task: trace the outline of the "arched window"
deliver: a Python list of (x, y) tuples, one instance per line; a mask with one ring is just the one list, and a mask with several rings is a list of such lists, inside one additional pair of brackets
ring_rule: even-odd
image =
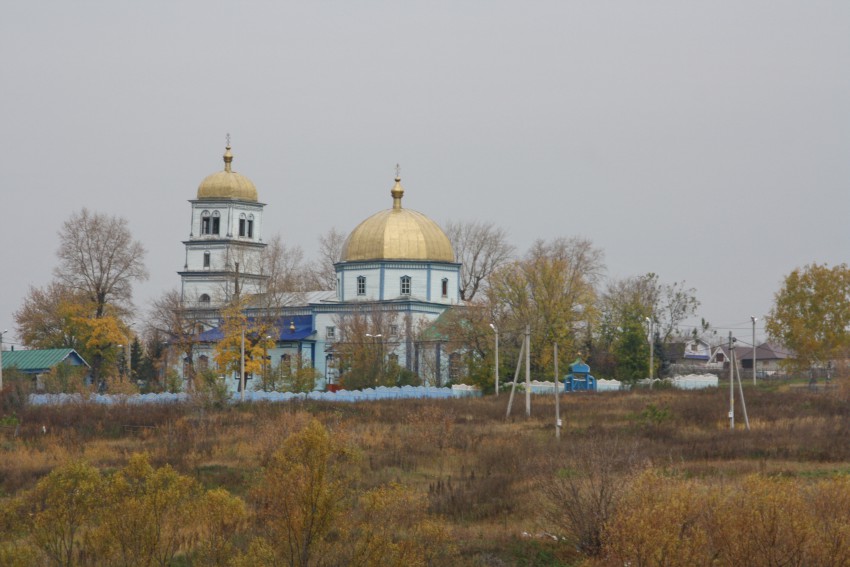
[(441, 284), (441, 293), (443, 298), (446, 298), (448, 295), (448, 282), (449, 280), (447, 278), (443, 278)]
[(461, 356), (459, 352), (454, 352), (449, 355), (449, 377), (451, 381), (456, 383), (462, 378), (463, 374), (463, 370)]
[(247, 230), (247, 219), (245, 213), (241, 213), (239, 218), (239, 222), (238, 235), (245, 238)]
[(357, 296), (364, 296), (366, 293), (366, 276), (357, 276)]
[(248, 215), (247, 226), (247, 234), (248, 238), (253, 238), (254, 214), (250, 214)]
[(214, 211), (212, 215), (212, 234), (216, 235), (220, 234), (220, 215), (219, 211)]
[(208, 250), (203, 253), (203, 267), (206, 268), (210, 268), (210, 262), (211, 254)]
[(209, 305), (210, 303), (210, 296), (207, 294), (202, 294), (199, 298), (199, 303), (202, 305)]
[(210, 212), (206, 210), (201, 213), (201, 228), (200, 232), (203, 236), (211, 233), (211, 226), (212, 228), (211, 221)]
[(400, 282), (400, 287), (401, 295), (411, 295), (411, 280), (410, 276), (402, 276)]

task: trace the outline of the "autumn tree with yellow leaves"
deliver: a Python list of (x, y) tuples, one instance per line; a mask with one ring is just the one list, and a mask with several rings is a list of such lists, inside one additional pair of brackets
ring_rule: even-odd
[(782, 287), (775, 295), (775, 301), (766, 322), (766, 330), (769, 336), (793, 352), (793, 362), (799, 368), (808, 368), (815, 364), (823, 364), (834, 359), (846, 357), (850, 349), (850, 269), (845, 263), (831, 268), (826, 265), (812, 264), (800, 269), (795, 269), (785, 278)]
[(603, 253), (586, 238), (557, 238), (551, 241), (538, 240), (522, 258), (506, 264), (491, 276), (488, 294), (496, 324), (505, 338), (506, 355), (512, 344), (518, 345), (526, 324), (530, 327), (533, 371), (542, 374), (551, 371), (553, 343), (557, 343), (561, 352), (568, 356), (581, 348), (586, 334), (597, 317), (597, 288), (604, 272)]
[(105, 370), (113, 365), (114, 347), (118, 344), (130, 344), (126, 322), (132, 307), (132, 287), (134, 283), (146, 280), (148, 275), (144, 262), (146, 252), (142, 244), (132, 238), (126, 219), (90, 211), (84, 208), (69, 217), (59, 231), (58, 265), (54, 269), (55, 280), (43, 289), (32, 288), (19, 311), (15, 315), (19, 333), (26, 346), (41, 348), (68, 347), (78, 349), (90, 365), (94, 381), (99, 383)]
[(262, 375), (268, 368), (266, 357), (269, 348), (273, 348), (275, 344), (275, 337), (279, 335), (279, 330), (270, 319), (261, 317), (250, 318), (245, 314), (246, 299), (237, 297), (221, 311), (222, 323), (220, 329), (223, 335), (222, 339), (216, 344), (214, 357), (220, 371), (227, 376), (234, 375), (239, 376), (242, 362), (242, 348), (244, 340), (244, 371), (246, 375)]

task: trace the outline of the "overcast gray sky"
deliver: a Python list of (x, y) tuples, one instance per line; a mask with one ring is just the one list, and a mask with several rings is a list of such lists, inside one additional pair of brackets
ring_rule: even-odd
[(450, 219), (491, 221), (506, 228), (521, 252), (536, 239), (580, 234), (604, 250), (610, 278), (656, 272), (664, 282), (684, 281), (697, 290), (701, 317), (748, 340), (750, 315), (764, 316), (785, 273), (811, 262), (847, 263), (850, 245), (850, 1), (484, 1), (232, 2), (147, 0), (143, 2), (6, 2), (0, 24), (0, 148), (3, 173), (0, 183), (0, 327), (15, 342), (13, 314), (30, 287), (47, 284), (56, 261), (57, 230), (70, 213), (83, 207), (128, 218), (133, 235), (147, 246), (150, 280), (135, 290), (139, 308), (178, 283), (192, 199), (202, 178), (220, 168), (226, 132), (233, 136), (234, 169), (254, 180), (265, 207), (265, 237), (274, 232), (313, 255), (318, 235), (333, 227), (347, 233), (366, 216), (389, 206), (395, 163), (401, 163), (406, 205), (443, 222)]

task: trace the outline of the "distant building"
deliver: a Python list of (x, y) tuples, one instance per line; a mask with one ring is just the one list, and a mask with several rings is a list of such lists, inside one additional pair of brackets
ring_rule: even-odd
[[(786, 371), (782, 367), (783, 361), (788, 358), (793, 358), (793, 354), (784, 347), (770, 342), (766, 342), (756, 347), (756, 365), (758, 376), (769, 376)], [(735, 355), (741, 368), (751, 372), (753, 367), (753, 350), (752, 346), (737, 345), (735, 349)], [(720, 345), (713, 350), (711, 362), (725, 365), (730, 359), (730, 355), (728, 345)]]
[(74, 349), (63, 348), (61, 349), (44, 349), (3, 351), (2, 356), (2, 367), (4, 371), (15, 369), (32, 377), (38, 388), (41, 388), (43, 376), (53, 370), (61, 364), (65, 364), (76, 367), (83, 366), (89, 370), (89, 365)]
[[(446, 233), (428, 216), (402, 206), (404, 192), (399, 174), (390, 192), (393, 207), (377, 212), (353, 228), (343, 246), (339, 261), (335, 264), (336, 289), (290, 294), (274, 308), (277, 322), (273, 346), (266, 356), (272, 368), (285, 364), (308, 364), (317, 370), (322, 378), (318, 387), (335, 383), (339, 378), (334, 354), (340, 337), (338, 326), (346, 317), (364, 313), (386, 320), (382, 332), (357, 338), (361, 341), (381, 341), (383, 356), (420, 375), (420, 361), (436, 359), (441, 366), (440, 343), (417, 344), (415, 331), (436, 320), (444, 311), (459, 302), (460, 267)], [(220, 308), (237, 293), (260, 298), (267, 275), (263, 273), (263, 207), (253, 182), (231, 169), (233, 157), (229, 143), (224, 154), (225, 169), (206, 177), (199, 186), (196, 199), (190, 200), (192, 212), (189, 239), (185, 241), (185, 268), (180, 272), (183, 307), (192, 310), (200, 323), (198, 339), (191, 361), (196, 368), (211, 367), (215, 345), (222, 338)], [(263, 309), (254, 305), (245, 310), (248, 317), (259, 316)], [(234, 374), (231, 388), (239, 383)]]
[(672, 342), (665, 345), (666, 354), (671, 364), (682, 364), (699, 365), (707, 363), (710, 360), (712, 352), (711, 345), (706, 341), (700, 338), (696, 338), (685, 341)]
[[(778, 373), (785, 372), (781, 365), (784, 360), (793, 356), (787, 349), (778, 345), (773, 343), (766, 342), (756, 347), (756, 368), (759, 376), (764, 375), (769, 376)], [(753, 351), (752, 347), (744, 346), (739, 346), (736, 350), (736, 357), (740, 363), (742, 368), (751, 372), (753, 367)]]

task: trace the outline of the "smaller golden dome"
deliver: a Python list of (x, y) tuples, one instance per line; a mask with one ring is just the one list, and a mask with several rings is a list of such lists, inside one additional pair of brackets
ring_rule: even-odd
[(258, 200), (257, 189), (251, 180), (231, 169), (233, 157), (229, 142), (223, 157), (225, 165), (224, 170), (209, 175), (198, 186), (197, 199), (232, 199), (255, 202)]
[(340, 258), (340, 262), (380, 260), (403, 260), (449, 262), (454, 262), (454, 253), (450, 241), (442, 229), (432, 220), (425, 215), (416, 211), (402, 208), (401, 203), (404, 192), (397, 175), (391, 194), (393, 201), (393, 208), (376, 213), (359, 224), (350, 234), (343, 246)]

